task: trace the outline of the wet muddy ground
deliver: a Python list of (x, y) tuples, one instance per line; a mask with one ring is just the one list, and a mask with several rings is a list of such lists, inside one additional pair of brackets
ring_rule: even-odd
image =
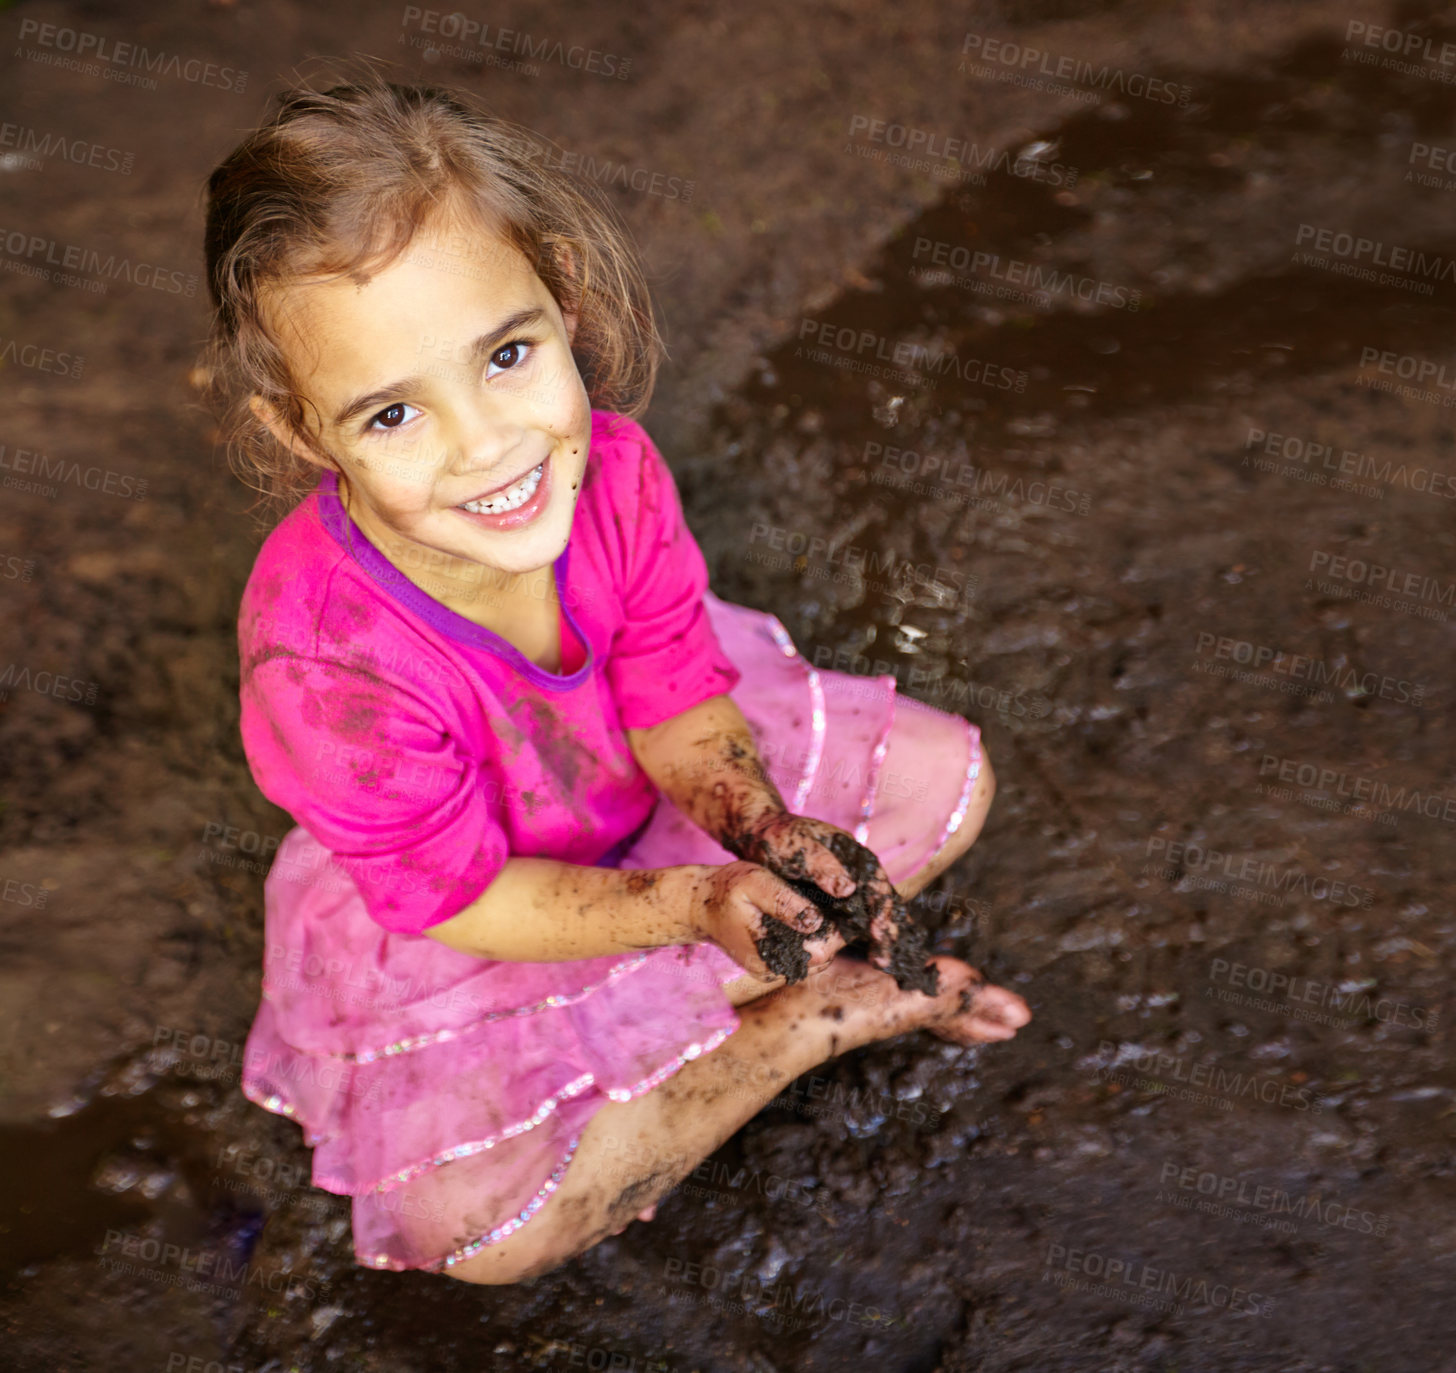
[[(1442, 55), (1456, 28), (1421, 6), (1355, 16), (1316, 5), (1221, 9), (1005, 5), (983, 34), (1156, 79), (1185, 97), (1073, 96), (960, 73), (966, 20), (845, 5), (794, 12), (639, 6), (569, 19), (542, 8), (518, 20), (634, 59), (633, 81), (494, 72), (436, 53), (439, 74), (486, 88), (555, 138), (698, 182), (693, 201), (623, 197), (656, 272), (677, 361), (648, 423), (672, 461), (720, 595), (777, 613), (811, 663), (874, 675), (980, 724), (1000, 785), (983, 838), (916, 906), (938, 941), (1025, 995), (1037, 1018), (1010, 1046), (967, 1052), (920, 1034), (845, 1055), (797, 1082), (663, 1202), (657, 1215), (528, 1288), (480, 1289), (353, 1266), (345, 1201), (310, 1189), (298, 1128), (245, 1102), (236, 1086), (261, 963), (261, 874), (287, 823), (252, 787), (237, 738), (234, 612), (258, 537), (212, 451), (186, 381), (202, 321), (197, 297), (112, 280), (104, 293), (37, 278), (4, 238), (0, 338), (85, 357), (81, 370), (5, 361), (4, 461), (17, 476), (37, 449), (76, 465), (52, 496), (9, 486), (0, 505), (1, 661), (16, 668), (0, 712), (5, 767), (0, 1178), (5, 1365), (23, 1370), (628, 1368), (1360, 1373), (1454, 1368), (1450, 1008), (1456, 762), (1448, 741), (1456, 609), (1453, 301), (1456, 297), (1456, 102)], [(134, 153), (134, 168), (5, 165), (0, 196), (8, 226), (188, 274), (198, 270), (196, 186), (274, 80), (312, 51), (376, 51), (429, 67), (399, 11), (223, 6), (128, 22), (89, 7), (20, 4), (4, 12), (7, 118)], [(28, 18), (250, 67), (248, 99), (180, 80), (152, 94), (39, 60)], [(898, 168), (872, 120), (1009, 153), (987, 167)]]

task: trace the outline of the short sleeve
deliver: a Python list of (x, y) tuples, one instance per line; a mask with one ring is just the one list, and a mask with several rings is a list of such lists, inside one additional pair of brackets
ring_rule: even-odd
[[(639, 441), (626, 444), (619, 488), (625, 509), (620, 524), (626, 539), (623, 597), (625, 622), (615, 637), (605, 669), (624, 728), (648, 728), (673, 717), (711, 697), (732, 691), (741, 675), (719, 645), (702, 600), (709, 584), (705, 560), (685, 521), (671, 471), (645, 432), (633, 425)], [(630, 454), (641, 456), (631, 472)]]
[(334, 854), (359, 887), (370, 916), (386, 930), (414, 935), (457, 914), (489, 885), (510, 856), (505, 835), (480, 785), (480, 768), (460, 751), (426, 702), (403, 687), (352, 666), (277, 650), (245, 673), (242, 684), (242, 736), (250, 767), (261, 790)]

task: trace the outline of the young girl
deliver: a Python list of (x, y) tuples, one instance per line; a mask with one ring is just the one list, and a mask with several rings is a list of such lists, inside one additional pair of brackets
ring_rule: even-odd
[[(808, 668), (775, 618), (715, 599), (665, 463), (640, 425), (661, 350), (640, 274), (614, 221), (563, 177), (523, 154), (533, 143), (448, 93), (370, 78), (324, 91), (297, 89), (210, 177), (205, 249), (215, 315), (213, 363), (234, 381), (233, 437), (262, 490), (300, 500), (264, 542), (243, 597), (239, 624), (243, 744), (258, 787), (296, 819), (266, 883), (264, 995), (247, 1045), (245, 1092), (305, 1128), (316, 1186), (353, 1197), (354, 1245), (361, 1264), (499, 1284), (535, 1277), (653, 1211), (655, 1202), (793, 1080), (834, 1054), (921, 1027), (959, 1044), (1009, 1038), (1030, 1016), (1022, 1000), (953, 958), (938, 957), (939, 993), (902, 992), (883, 968), (893, 936), (889, 883), (909, 897), (963, 853), (980, 831), (994, 785), (974, 726), (856, 679)], [(768, 867), (843, 897), (855, 886), (824, 842), (847, 830), (879, 854), (873, 959), (852, 960), (814, 905)], [(811, 976), (791, 984), (767, 971), (756, 944), (777, 920), (810, 934)]]

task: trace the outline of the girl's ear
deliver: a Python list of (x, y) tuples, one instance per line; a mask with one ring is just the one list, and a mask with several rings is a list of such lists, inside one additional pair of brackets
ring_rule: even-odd
[[(553, 245), (552, 251), (560, 270), (580, 290), (584, 277), (579, 265), (578, 255), (573, 245), (567, 241), (558, 239)], [(563, 305), (561, 307), (569, 344), (573, 343), (579, 319), (579, 308)]]
[(319, 467), (332, 466), (308, 445), (304, 443), (277, 409), (261, 395), (256, 393), (249, 397), (249, 406), (254, 416), (289, 454)]

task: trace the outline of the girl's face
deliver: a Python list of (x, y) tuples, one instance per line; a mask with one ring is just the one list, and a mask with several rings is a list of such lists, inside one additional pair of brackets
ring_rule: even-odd
[[(549, 566), (566, 547), (589, 450), (590, 403), (569, 347), (575, 328), (519, 251), (479, 230), (452, 232), (426, 227), (395, 262), (361, 283), (351, 278), (291, 282), (268, 297), (269, 316), (304, 396), (314, 407), (318, 441), (335, 459), (347, 483), (350, 513), (361, 529), (408, 577), (423, 585), (445, 603), (479, 598), (482, 566), (518, 576)], [(260, 412), (282, 442), (288, 436)]]

